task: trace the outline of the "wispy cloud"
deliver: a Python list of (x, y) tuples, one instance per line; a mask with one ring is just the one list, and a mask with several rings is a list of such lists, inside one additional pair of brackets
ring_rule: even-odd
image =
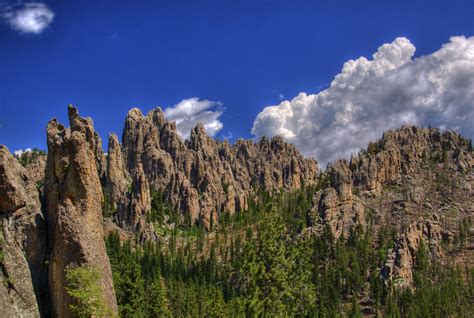
[(54, 21), (55, 14), (46, 4), (39, 2), (31, 2), (25, 3), (21, 2), (20, 4), (12, 5), (4, 7), (0, 15), (4, 22), (8, 24), (13, 29), (24, 34), (40, 34)]
[(221, 137), (222, 138), (225, 140), (231, 140), (233, 139), (233, 135), (231, 131), (228, 131), (226, 134), (222, 134)]
[(281, 100), (285, 99), (285, 95), (282, 93), (276, 90), (273, 90), (272, 92), (277, 95), (278, 95), (279, 100)]
[(164, 114), (167, 119), (175, 121), (178, 132), (184, 139), (188, 139), (190, 136), (191, 129), (195, 127), (197, 123), (202, 123), (206, 131), (210, 136), (214, 136), (223, 128), (223, 124), (219, 119), (223, 112), (222, 103), (206, 100), (201, 100), (196, 97), (188, 99), (184, 99), (173, 107), (169, 107), (164, 110)]

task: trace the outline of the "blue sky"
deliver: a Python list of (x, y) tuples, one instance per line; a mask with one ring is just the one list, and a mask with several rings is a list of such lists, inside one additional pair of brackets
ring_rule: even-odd
[[(4, 13), (0, 27), (0, 142), (13, 150), (31, 147), (45, 148), (45, 125), (53, 116), (66, 123), (67, 105), (71, 103), (79, 107), (80, 114), (93, 117), (96, 128), (104, 140), (109, 132), (121, 133), (126, 113), (132, 106), (147, 111), (155, 106), (170, 107), (192, 97), (222, 103), (213, 107), (223, 112), (218, 121), (224, 125), (215, 135), (249, 138), (257, 117), (266, 106), (279, 105), (282, 99), (292, 99), (302, 92), (313, 94), (329, 86), (346, 61), (364, 56), (370, 59), (380, 45), (394, 41), (398, 37), (406, 37), (416, 48), (415, 57), (433, 54), (454, 35), (474, 36), (474, 1), (347, 1), (76, 1), (40, 1), (53, 14), (44, 29), (27, 32), (14, 26), (11, 19), (15, 11), (32, 4), (26, 1), (0, 1)], [(311, 155), (312, 145), (295, 138), (295, 143)], [(254, 129), (255, 136), (280, 130)]]

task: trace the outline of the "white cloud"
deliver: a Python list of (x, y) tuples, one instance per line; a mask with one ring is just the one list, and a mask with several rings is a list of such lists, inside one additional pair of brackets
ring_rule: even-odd
[(336, 76), (328, 88), (316, 94), (301, 93), (290, 101), (286, 100), (275, 106), (266, 107), (256, 118), (251, 132), (257, 137), (279, 135), (288, 141), (293, 143), (307, 155), (314, 156), (323, 164), (339, 158), (348, 157), (367, 145), (369, 141), (380, 138), (383, 131), (406, 124), (438, 127), (446, 129), (454, 129), (471, 138), (474, 134), (474, 37), (457, 36), (452, 38), (437, 51), (428, 55), (413, 59), (415, 48), (407, 38), (397, 38), (393, 43), (381, 45), (371, 60), (362, 57), (345, 63), (340, 74)]
[(43, 3), (35, 2), (23, 3), (14, 7), (8, 7), (2, 15), (3, 19), (9, 24), (11, 28), (22, 33), (39, 34), (43, 32), (53, 21), (55, 14), (48, 6)]
[(196, 97), (183, 100), (177, 104), (164, 110), (164, 115), (166, 119), (175, 121), (176, 123), (178, 133), (185, 139), (189, 139), (191, 130), (195, 127), (197, 123), (202, 123), (208, 135), (213, 136), (223, 128), (223, 124), (219, 119), (223, 112), (222, 103), (206, 100), (201, 100)]
[(23, 150), (22, 149), (14, 151), (14, 156), (18, 158), (19, 158), (25, 153), (31, 152), (32, 150), (31, 148), (27, 148)]

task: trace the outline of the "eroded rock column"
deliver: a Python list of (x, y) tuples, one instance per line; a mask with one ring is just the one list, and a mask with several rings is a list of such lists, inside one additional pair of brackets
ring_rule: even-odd
[(71, 317), (70, 304), (74, 301), (67, 295), (66, 286), (65, 270), (70, 266), (90, 266), (100, 271), (101, 277), (99, 282), (102, 292), (104, 302), (113, 312), (117, 313), (117, 305), (113, 285), (111, 269), (103, 237), (102, 212), (103, 193), (98, 171), (103, 167), (97, 160), (97, 155), (100, 151), (100, 140), (94, 130), (92, 120), (88, 118), (81, 118), (78, 114), (76, 107), (68, 106), (70, 128), (63, 127), (55, 118), (48, 123), (47, 130), (48, 153), (45, 184), (45, 193), (49, 233), (49, 243), (52, 251), (49, 266), (49, 285), (52, 310), (52, 314), (57, 317)]

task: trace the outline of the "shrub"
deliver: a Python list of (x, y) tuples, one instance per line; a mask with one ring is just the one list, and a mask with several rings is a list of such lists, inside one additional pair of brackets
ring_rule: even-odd
[(78, 317), (108, 317), (112, 316), (112, 311), (104, 302), (102, 291), (99, 284), (101, 276), (100, 271), (94, 267), (86, 266), (80, 266), (78, 267), (68, 267), (66, 270), (66, 279), (67, 283), (66, 290), (68, 295), (74, 299), (75, 303), (70, 305), (70, 308), (74, 315)]

